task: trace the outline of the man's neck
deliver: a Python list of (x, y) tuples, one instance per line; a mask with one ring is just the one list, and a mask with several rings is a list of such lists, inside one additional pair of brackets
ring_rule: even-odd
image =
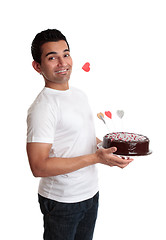
[(52, 89), (64, 91), (69, 89), (69, 83), (67, 82), (63, 84), (59, 84), (50, 82), (45, 82), (45, 87), (52, 88)]

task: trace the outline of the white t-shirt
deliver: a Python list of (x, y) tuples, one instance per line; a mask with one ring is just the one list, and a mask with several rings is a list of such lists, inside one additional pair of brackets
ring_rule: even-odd
[[(93, 153), (96, 151), (96, 138), (92, 114), (88, 102), (86, 95), (81, 91), (73, 87), (65, 91), (60, 91), (45, 87), (38, 96), (28, 111), (27, 123), (28, 127), (27, 132), (27, 142), (34, 142), (49, 143), (53, 145), (50, 151), (49, 157), (53, 157), (70, 158)], [(92, 197), (98, 192), (98, 177), (97, 170), (95, 165), (92, 165), (67, 174), (50, 177), (45, 177), (41, 178), (39, 186), (39, 194), (47, 198), (62, 202), (67, 202), (69, 203), (82, 201)]]

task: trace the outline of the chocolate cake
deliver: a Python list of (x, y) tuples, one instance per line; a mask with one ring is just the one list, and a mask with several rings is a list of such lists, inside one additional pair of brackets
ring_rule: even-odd
[(117, 149), (118, 150), (114, 153), (118, 155), (131, 156), (135, 156), (146, 155), (151, 153), (149, 150), (149, 140), (146, 136), (138, 134), (125, 132), (112, 132), (114, 133), (109, 133), (104, 136), (103, 139), (102, 147), (105, 148), (116, 147)]

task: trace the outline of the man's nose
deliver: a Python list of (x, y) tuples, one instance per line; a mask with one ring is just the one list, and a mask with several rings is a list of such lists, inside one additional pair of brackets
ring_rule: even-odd
[(59, 57), (58, 62), (58, 66), (66, 66), (67, 64), (64, 58), (63, 57)]

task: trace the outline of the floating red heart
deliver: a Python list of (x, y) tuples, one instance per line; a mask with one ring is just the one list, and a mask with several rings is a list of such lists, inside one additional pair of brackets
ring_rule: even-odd
[(105, 111), (105, 115), (109, 118), (112, 119), (112, 113), (109, 111)]
[(89, 72), (90, 70), (90, 64), (91, 63), (87, 62), (83, 65), (82, 69), (86, 72)]

